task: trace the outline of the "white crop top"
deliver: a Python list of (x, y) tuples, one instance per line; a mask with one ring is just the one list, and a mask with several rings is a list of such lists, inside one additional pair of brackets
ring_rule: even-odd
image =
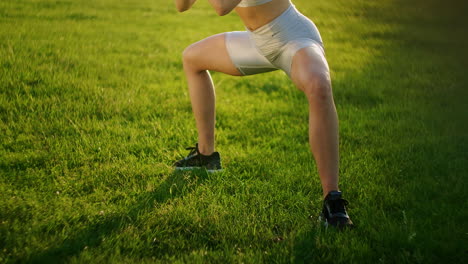
[(239, 7), (247, 7), (256, 6), (264, 4), (268, 2), (270, 2), (273, 0), (243, 0), (236, 6)]

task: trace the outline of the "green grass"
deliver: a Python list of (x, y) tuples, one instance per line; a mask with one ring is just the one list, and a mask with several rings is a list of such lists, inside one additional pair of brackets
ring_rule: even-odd
[(218, 18), (204, 0), (187, 13), (177, 14), (171, 1), (5, 0), (0, 5), (0, 262), (143, 263), (159, 262), (300, 263), (460, 263), (468, 261), (467, 183), (468, 167), (468, 74), (466, 5), (463, 1), (381, 0), (293, 1), (300, 10), (315, 21), (322, 33), (332, 71), (335, 99), (340, 117), (341, 155), (341, 187), (350, 202), (349, 211), (358, 228), (349, 232), (340, 233), (322, 228), (315, 220), (321, 205), (320, 183), (309, 151), (307, 133), (307, 101), (282, 72), (239, 78), (213, 73), (217, 91), (217, 148), (222, 154), (225, 171), (219, 174), (193, 173), (173, 173), (171, 163), (186, 153), (183, 149), (196, 141), (196, 131), (181, 65), (181, 52), (189, 44), (212, 34), (244, 28), (235, 14)]

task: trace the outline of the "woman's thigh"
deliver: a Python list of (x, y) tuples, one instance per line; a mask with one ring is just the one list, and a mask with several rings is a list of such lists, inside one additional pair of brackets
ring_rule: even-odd
[(226, 33), (222, 33), (220, 34), (214, 35), (192, 44), (185, 49), (183, 54), (184, 68), (188, 70), (202, 71), (207, 70), (220, 72), (231, 75), (238, 76), (244, 75), (234, 66), (226, 47)]
[(183, 55), (184, 59), (184, 69), (197, 71), (210, 70), (225, 73), (230, 75), (239, 76), (250, 75), (277, 70), (278, 68), (272, 65), (258, 50), (250, 37), (248, 32), (244, 31), (235, 31), (215, 35), (202, 40), (193, 44), (186, 48)]

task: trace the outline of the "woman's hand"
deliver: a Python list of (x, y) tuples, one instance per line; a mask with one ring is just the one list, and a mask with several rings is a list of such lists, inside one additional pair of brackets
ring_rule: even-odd
[(176, 8), (179, 12), (183, 12), (189, 10), (195, 2), (197, 0), (174, 0), (175, 2)]

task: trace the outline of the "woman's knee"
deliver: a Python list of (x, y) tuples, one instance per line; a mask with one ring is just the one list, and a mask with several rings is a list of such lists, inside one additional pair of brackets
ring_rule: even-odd
[(182, 56), (184, 68), (188, 68), (188, 67), (192, 68), (196, 67), (197, 61), (198, 61), (199, 53), (200, 53), (197, 48), (196, 43), (194, 43), (185, 48), (182, 54)]
[(302, 78), (301, 79), (299, 88), (303, 91), (309, 100), (329, 100), (332, 96), (332, 89), (331, 85), (330, 76), (328, 72), (313, 72), (307, 74), (306, 77)]

